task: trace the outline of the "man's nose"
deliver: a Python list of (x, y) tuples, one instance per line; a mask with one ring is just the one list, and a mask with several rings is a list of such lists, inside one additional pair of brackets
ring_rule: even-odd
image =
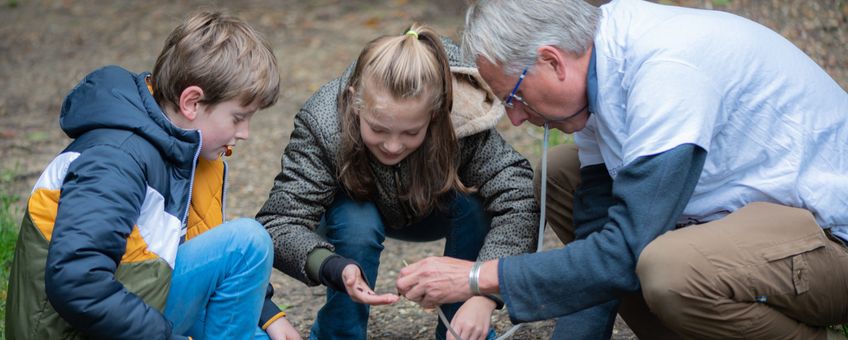
[(528, 119), (528, 115), (523, 110), (516, 108), (507, 108), (506, 111), (510, 121), (514, 126), (519, 126)]

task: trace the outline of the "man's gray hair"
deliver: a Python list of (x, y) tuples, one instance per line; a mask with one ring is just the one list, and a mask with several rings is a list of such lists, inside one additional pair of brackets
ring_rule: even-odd
[(506, 74), (517, 74), (527, 65), (534, 62), (537, 55), (537, 48), (547, 45), (552, 45), (579, 56), (586, 52), (594, 39), (600, 15), (600, 9), (581, 0), (480, 0), (469, 6), (466, 16), (465, 30), (462, 35), (463, 56), (473, 62), (482, 57), (493, 64), (501, 66)]

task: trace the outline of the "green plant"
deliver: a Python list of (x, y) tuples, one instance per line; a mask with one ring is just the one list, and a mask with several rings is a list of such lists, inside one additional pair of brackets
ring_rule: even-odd
[[(549, 129), (548, 142), (548, 149), (558, 145), (565, 144), (570, 144), (574, 142), (573, 135), (567, 134), (559, 130), (555, 129)], [(537, 145), (535, 150), (537, 155), (541, 156), (542, 151), (542, 147), (541, 142), (544, 135), (544, 127), (534, 127), (530, 134), (534, 136), (538, 135), (538, 139), (540, 144)]]
[[(4, 176), (9, 174), (8, 170), (4, 169), (2, 178), (0, 178), (0, 320), (5, 320), (5, 305), (7, 294), (10, 267), (13, 258), (18, 231), (18, 223), (17, 223), (19, 212), (15, 205), (18, 200), (17, 196), (6, 191), (14, 175)], [(5, 322), (0, 323), (0, 336), (4, 333)]]

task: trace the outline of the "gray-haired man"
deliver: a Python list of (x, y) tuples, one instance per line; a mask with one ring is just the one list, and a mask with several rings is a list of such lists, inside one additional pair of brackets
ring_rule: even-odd
[(848, 235), (848, 103), (848, 95), (821, 68), (788, 41), (763, 26), (731, 14), (658, 5), (635, 0), (618, 0), (598, 8), (573, 0), (482, 0), (469, 9), (463, 43), (467, 55), (476, 61), (482, 76), (503, 100), (512, 124), (546, 125), (575, 135), (576, 145), (553, 149), (551, 223), (567, 246), (557, 250), (490, 261), (480, 266), (478, 285), (468, 284), (472, 263), (429, 257), (402, 270), (397, 287), (409, 298), (427, 305), (466, 299), (472, 285), (484, 293), (501, 293), (514, 323), (560, 317), (554, 337), (585, 338), (608, 337), (617, 309), (642, 338), (826, 338), (825, 326), (848, 322), (848, 251), (844, 245)]

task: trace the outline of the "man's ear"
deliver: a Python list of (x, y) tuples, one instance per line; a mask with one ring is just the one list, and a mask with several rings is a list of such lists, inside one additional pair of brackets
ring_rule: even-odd
[(565, 80), (566, 75), (565, 52), (553, 46), (548, 45), (537, 48), (538, 57), (537, 58), (537, 65), (541, 66), (545, 69), (549, 69), (554, 71), (558, 80)]
[(184, 89), (179, 98), (178, 109), (179, 114), (189, 121), (193, 121), (197, 116), (199, 108), (200, 102), (203, 98), (203, 91), (200, 87), (193, 85)]

